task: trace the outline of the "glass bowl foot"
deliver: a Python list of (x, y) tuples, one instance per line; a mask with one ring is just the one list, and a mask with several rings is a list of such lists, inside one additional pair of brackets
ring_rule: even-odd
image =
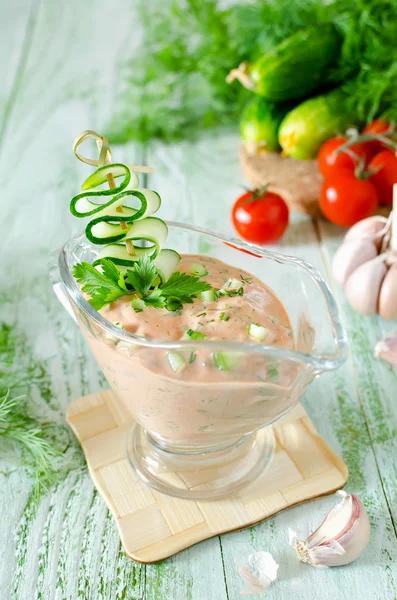
[(269, 463), (274, 452), (274, 437), (271, 427), (257, 431), (226, 445), (213, 447), (184, 449), (180, 447), (172, 447), (156, 439), (136, 423), (129, 433), (127, 440), (127, 455), (129, 461), (141, 480), (159, 492), (186, 499), (202, 499), (215, 498), (229, 495), (246, 486), (260, 475)]

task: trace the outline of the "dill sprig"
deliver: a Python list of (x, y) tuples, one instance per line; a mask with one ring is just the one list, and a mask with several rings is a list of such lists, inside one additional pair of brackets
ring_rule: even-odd
[(6, 438), (18, 444), (21, 449), (25, 466), (34, 474), (34, 495), (37, 500), (42, 493), (48, 492), (49, 487), (57, 480), (57, 472), (56, 461), (61, 455), (46, 439), (44, 426), (35, 419), (27, 415), (25, 396), (12, 397), (9, 389), (0, 399), (0, 437)]

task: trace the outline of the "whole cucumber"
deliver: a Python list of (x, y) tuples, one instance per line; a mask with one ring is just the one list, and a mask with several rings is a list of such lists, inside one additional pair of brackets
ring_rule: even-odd
[(336, 29), (331, 25), (323, 25), (316, 27), (301, 30), (289, 37), (276, 47), (251, 64), (245, 62), (237, 69), (233, 69), (227, 78), (229, 83), (236, 78), (246, 87), (272, 102), (279, 102), (306, 97), (312, 93), (319, 90), (329, 83), (329, 76), (332, 68), (337, 62), (340, 55), (342, 40)]
[(303, 102), (290, 111), (283, 120), (279, 128), (279, 141), (283, 155), (298, 159), (311, 159), (315, 158), (321, 145), (329, 138), (339, 133), (344, 133), (349, 126), (359, 126), (360, 122), (356, 115), (346, 109), (346, 94), (339, 88), (325, 94), (309, 99)]
[(278, 129), (282, 120), (287, 113), (291, 106), (271, 104), (264, 99), (259, 97), (255, 97), (246, 106), (243, 112), (240, 122), (240, 131), (243, 142), (247, 150), (250, 154), (259, 153), (263, 151), (270, 152), (277, 152), (281, 149), (278, 140)]

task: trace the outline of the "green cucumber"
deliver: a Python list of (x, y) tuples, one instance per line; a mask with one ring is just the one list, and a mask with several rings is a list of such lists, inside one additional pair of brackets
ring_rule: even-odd
[(279, 106), (270, 103), (263, 98), (257, 97), (252, 100), (245, 108), (240, 121), (240, 130), (243, 143), (249, 154), (253, 154), (263, 152), (277, 152), (281, 149), (278, 140), (278, 129), (282, 120), (292, 106), (278, 105)]
[(161, 282), (164, 283), (168, 280), (175, 270), (181, 258), (181, 257), (177, 251), (170, 249), (162, 249), (155, 259), (154, 258), (154, 263), (157, 269)]
[(314, 159), (323, 143), (331, 137), (339, 133), (344, 133), (348, 127), (361, 125), (356, 115), (346, 109), (347, 98), (343, 90), (337, 89), (326, 94), (311, 98), (303, 102), (286, 115), (279, 128), (279, 139), (283, 155), (298, 159)]
[(258, 342), (262, 342), (266, 339), (269, 334), (269, 330), (263, 326), (257, 323), (251, 323), (247, 328), (247, 333), (250, 338)]
[[(157, 192), (144, 188), (138, 188), (139, 180), (135, 173), (126, 165), (116, 163), (98, 168), (82, 185), (83, 191), (72, 198), (70, 205), (70, 209), (73, 215), (79, 218), (94, 216), (86, 227), (86, 238), (93, 243), (106, 246), (99, 255), (94, 265), (102, 258), (109, 258), (122, 267), (131, 266), (144, 254), (148, 254), (153, 258), (159, 256), (162, 247), (167, 237), (168, 229), (164, 221), (152, 216), (161, 207), (161, 198)], [(168, 278), (179, 261), (179, 255), (175, 252), (172, 258), (160, 257), (159, 270), (160, 279), (164, 281)], [(100, 187), (107, 182), (110, 174), (116, 179), (123, 177), (122, 181), (115, 187), (107, 189)], [(130, 242), (139, 242), (132, 253), (125, 251), (119, 243)], [(125, 203), (132, 199), (137, 199), (141, 205), (137, 208), (133, 208)]]
[[(104, 247), (99, 253), (96, 260), (92, 263), (94, 267), (97, 266), (103, 258), (107, 258), (116, 264), (122, 272), (126, 273), (126, 267), (133, 266), (134, 262), (139, 260), (139, 258), (146, 254), (152, 255), (154, 251), (154, 247), (146, 248), (135, 247), (135, 254), (131, 256), (128, 253), (125, 245), (120, 243), (115, 244), (110, 244)], [(156, 258), (156, 260), (161, 256), (161, 251)]]
[[(107, 176), (112, 174), (115, 179), (124, 175), (124, 182), (115, 188), (111, 189), (100, 190), (100, 195), (112, 195), (119, 192), (123, 189), (130, 185), (133, 187), (137, 187), (139, 182), (138, 178), (126, 165), (118, 163), (113, 164), (100, 167), (85, 180), (82, 185), (82, 190), (86, 191), (97, 187), (107, 182)], [(98, 196), (98, 193), (94, 194)]]
[(204, 266), (200, 264), (196, 263), (193, 263), (190, 268), (190, 270), (191, 274), (195, 276), (202, 277), (208, 274), (208, 272)]
[(322, 25), (299, 31), (287, 38), (252, 64), (246, 63), (231, 72), (227, 80), (230, 82), (237, 77), (245, 86), (274, 103), (303, 98), (324, 87), (332, 77), (332, 69), (336, 65), (340, 55), (342, 43), (342, 38), (332, 25)]
[(135, 222), (126, 230), (122, 228), (120, 223), (117, 224), (109, 222), (114, 218), (105, 216), (93, 220), (87, 225), (86, 232), (86, 236), (93, 244), (104, 244), (121, 241), (147, 241), (153, 245), (148, 248), (152, 249), (151, 256), (156, 257), (167, 237), (168, 231), (168, 227), (164, 221), (155, 217), (149, 217)]
[(241, 357), (241, 353), (233, 352), (217, 352), (212, 355), (215, 367), (221, 370), (226, 371), (230, 371), (234, 369), (239, 364)]
[(172, 352), (168, 352), (167, 357), (172, 370), (175, 372), (177, 372), (185, 366), (186, 362), (185, 358), (184, 357), (181, 353), (174, 351), (170, 351)]

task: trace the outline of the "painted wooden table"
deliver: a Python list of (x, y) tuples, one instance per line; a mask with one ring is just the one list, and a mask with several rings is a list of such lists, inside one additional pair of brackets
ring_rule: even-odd
[[(50, 253), (79, 229), (79, 223), (69, 215), (68, 204), (88, 170), (75, 160), (70, 152), (74, 134), (89, 127), (102, 131), (114, 106), (114, 85), (126, 57), (138, 56), (144, 38), (137, 13), (138, 1), (128, 0), (15, 0), (2, 3), (0, 46), (0, 176), (2, 195), (0, 250), (1, 343), (9, 345), (8, 360), (23, 393), (28, 395), (33, 414), (53, 424), (54, 445), (64, 453), (64, 472), (59, 482), (35, 507), (31, 499), (31, 481), (18, 463), (16, 452), (4, 443), (0, 447), (0, 597), (4, 600), (100, 599), (105, 600), (237, 600), (242, 586), (233, 559), (260, 549), (270, 551), (280, 564), (279, 581), (268, 591), (268, 599), (327, 599), (392, 600), (397, 597), (397, 371), (372, 356), (375, 343), (393, 328), (378, 319), (364, 319), (353, 312), (331, 280), (351, 342), (351, 357), (345, 367), (314, 382), (302, 401), (323, 437), (343, 457), (351, 471), (347, 489), (359, 495), (367, 507), (373, 528), (370, 546), (364, 556), (350, 567), (320, 571), (298, 562), (288, 543), (288, 527), (314, 528), (336, 499), (326, 498), (289, 510), (254, 528), (207, 541), (159, 565), (142, 566), (127, 559), (121, 548), (115, 525), (91, 481), (78, 446), (65, 427), (64, 412), (71, 399), (107, 387), (78, 330), (52, 294), (47, 277), (47, 261)], [(224, 133), (172, 146), (155, 143), (142, 147), (131, 145), (113, 149), (117, 159), (149, 163), (157, 170), (149, 183), (163, 195), (163, 216), (214, 228), (230, 234), (229, 210), (242, 181), (238, 163), (238, 134)], [(328, 278), (330, 262), (343, 233), (336, 228), (301, 217), (295, 218), (279, 249), (306, 258)]]

